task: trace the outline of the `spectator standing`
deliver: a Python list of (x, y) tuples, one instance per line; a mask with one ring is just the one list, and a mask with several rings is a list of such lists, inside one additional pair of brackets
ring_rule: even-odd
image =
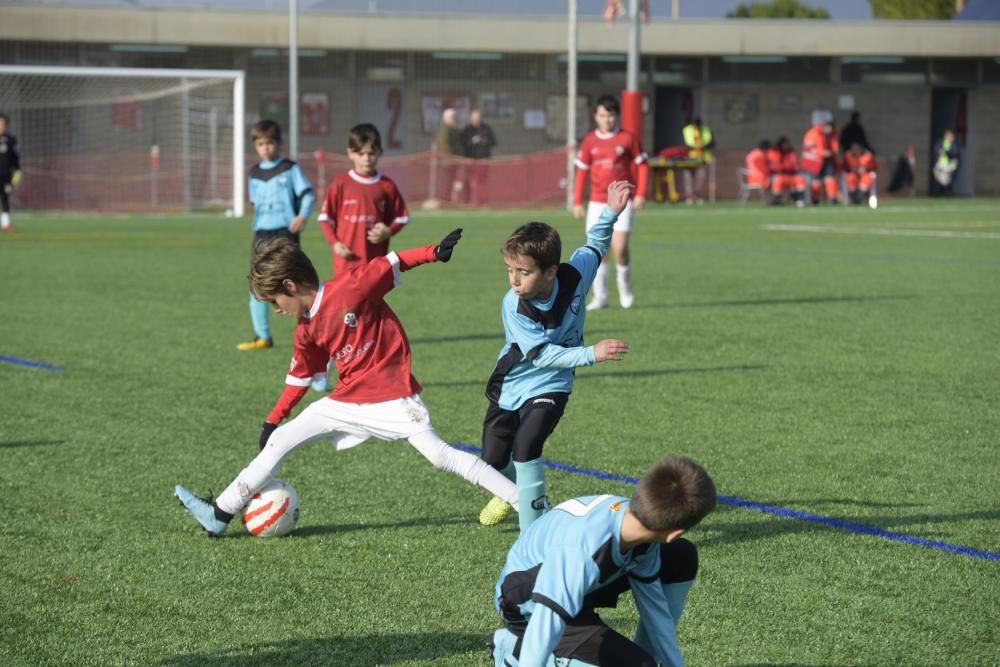
[(934, 161), (932, 169), (933, 178), (931, 195), (949, 195), (953, 194), (955, 176), (960, 165), (961, 149), (959, 142), (953, 130), (946, 129), (941, 140), (935, 144), (933, 157)]
[(435, 144), (441, 161), (440, 173), (449, 201), (456, 202), (462, 189), (462, 183), (457, 178), (458, 164), (455, 158), (462, 155), (461, 135), (457, 125), (457, 115), (454, 108), (446, 108), (442, 114), (442, 120), (435, 137)]
[(702, 161), (703, 165), (695, 170), (694, 177), (694, 187), (687, 192), (687, 203), (693, 203), (696, 198), (699, 203), (705, 200), (705, 185), (708, 171), (714, 160), (713, 149), (715, 144), (711, 129), (702, 123), (701, 117), (695, 117), (692, 122), (685, 126), (682, 131), (685, 146), (689, 148), (689, 156)]
[(489, 167), (483, 162), (491, 157), (491, 153), (497, 142), (492, 128), (488, 125), (483, 123), (480, 110), (476, 109), (470, 113), (470, 123), (462, 131), (460, 137), (464, 156), (474, 161), (468, 167), (469, 196), (472, 204), (478, 208), (486, 202), (486, 189)]

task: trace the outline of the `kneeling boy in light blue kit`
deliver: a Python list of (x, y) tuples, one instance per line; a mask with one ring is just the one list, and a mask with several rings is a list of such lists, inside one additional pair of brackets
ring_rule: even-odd
[[(715, 509), (716, 493), (712, 479), (697, 463), (683, 457), (667, 457), (657, 462), (638, 482), (630, 499), (613, 495), (587, 496), (562, 502), (523, 532), (511, 548), (495, 589), (495, 606), (506, 627), (496, 631), (490, 643), (492, 662), (497, 667), (675, 667), (684, 667), (675, 631), (698, 569), (698, 553), (693, 543), (680, 537)], [(640, 619), (632, 640), (609, 627), (596, 612), (598, 608), (617, 606), (618, 597), (630, 590)]]
[[(566, 263), (560, 263), (561, 243), (558, 231), (545, 223), (533, 222), (521, 226), (507, 239), (502, 250), (511, 288), (503, 298), (501, 312), (506, 341), (486, 388), (489, 405), (483, 422), (482, 457), (492, 466), (517, 482), (520, 530), (524, 530), (548, 508), (541, 454), (544, 443), (560, 420), (572, 389), (575, 368), (610, 360), (621, 360), (628, 349), (627, 342), (615, 339), (603, 340), (592, 346), (584, 346), (583, 333), (586, 311), (582, 304), (609, 246), (615, 221), (626, 206), (634, 187), (626, 181), (616, 181), (608, 187), (608, 202), (597, 223), (588, 231), (587, 244), (577, 249)], [(480, 513), (481, 525), (499, 525), (512, 510), (511, 505), (495, 496)]]

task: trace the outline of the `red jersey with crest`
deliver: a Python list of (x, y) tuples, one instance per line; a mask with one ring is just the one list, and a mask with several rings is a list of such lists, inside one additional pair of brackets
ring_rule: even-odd
[[(607, 191), (610, 184), (618, 179), (633, 182), (632, 173), (633, 168), (646, 162), (647, 156), (643, 151), (638, 139), (628, 131), (620, 129), (607, 133), (595, 130), (588, 133), (581, 142), (575, 161), (577, 169), (574, 205), (582, 205), (584, 172), (590, 175), (590, 201), (602, 203), (607, 203)], [(645, 196), (642, 186), (644, 172), (640, 172), (639, 185), (636, 191), (637, 196)]]
[(435, 245), (388, 253), (355, 270), (338, 274), (333, 280), (322, 283), (307, 316), (300, 318), (295, 328), (293, 357), (286, 379), (286, 389), (267, 419), (268, 423), (279, 424), (307, 391), (314, 376), (326, 372), (328, 360), (334, 360), (338, 373), (337, 382), (330, 395), (331, 399), (352, 403), (375, 403), (406, 397), (421, 392), (421, 387), (411, 373), (411, 354), (407, 336), (397, 316), (385, 302), (383, 297), (400, 282), (400, 273), (417, 265), (434, 261)]
[(377, 257), (387, 255), (389, 241), (373, 244), (367, 241), (367, 233), (376, 223), (381, 222), (389, 226), (393, 236), (409, 221), (407, 206), (394, 182), (380, 173), (367, 177), (359, 175), (353, 169), (335, 177), (329, 185), (319, 217), (321, 227), (331, 247), (337, 242), (347, 245), (357, 258), (345, 259), (334, 254), (334, 276), (360, 266)]

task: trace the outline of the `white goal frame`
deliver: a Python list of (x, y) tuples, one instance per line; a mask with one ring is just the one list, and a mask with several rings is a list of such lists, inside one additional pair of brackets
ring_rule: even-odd
[(0, 75), (41, 76), (177, 79), (183, 81), (190, 79), (218, 79), (231, 81), (233, 90), (233, 135), (232, 139), (233, 153), (232, 160), (233, 176), (231, 209), (235, 217), (242, 217), (245, 212), (245, 138), (246, 134), (245, 103), (245, 71), (239, 70), (142, 68), (63, 66), (0, 65)]

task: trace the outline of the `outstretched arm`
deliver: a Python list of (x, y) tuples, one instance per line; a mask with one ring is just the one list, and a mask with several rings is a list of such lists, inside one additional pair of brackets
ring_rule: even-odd
[(587, 245), (592, 246), (599, 251), (602, 256), (606, 253), (610, 245), (613, 225), (617, 220), (619, 215), (625, 208), (634, 189), (633, 185), (626, 181), (615, 181), (609, 185), (607, 206), (603, 210), (598, 222), (588, 232), (588, 241)]
[(557, 345), (551, 344), (544, 346), (531, 361), (536, 367), (573, 368), (592, 365), (604, 361), (621, 361), (629, 349), (628, 343), (622, 340), (612, 339), (607, 339), (601, 341), (593, 346), (565, 348)]

